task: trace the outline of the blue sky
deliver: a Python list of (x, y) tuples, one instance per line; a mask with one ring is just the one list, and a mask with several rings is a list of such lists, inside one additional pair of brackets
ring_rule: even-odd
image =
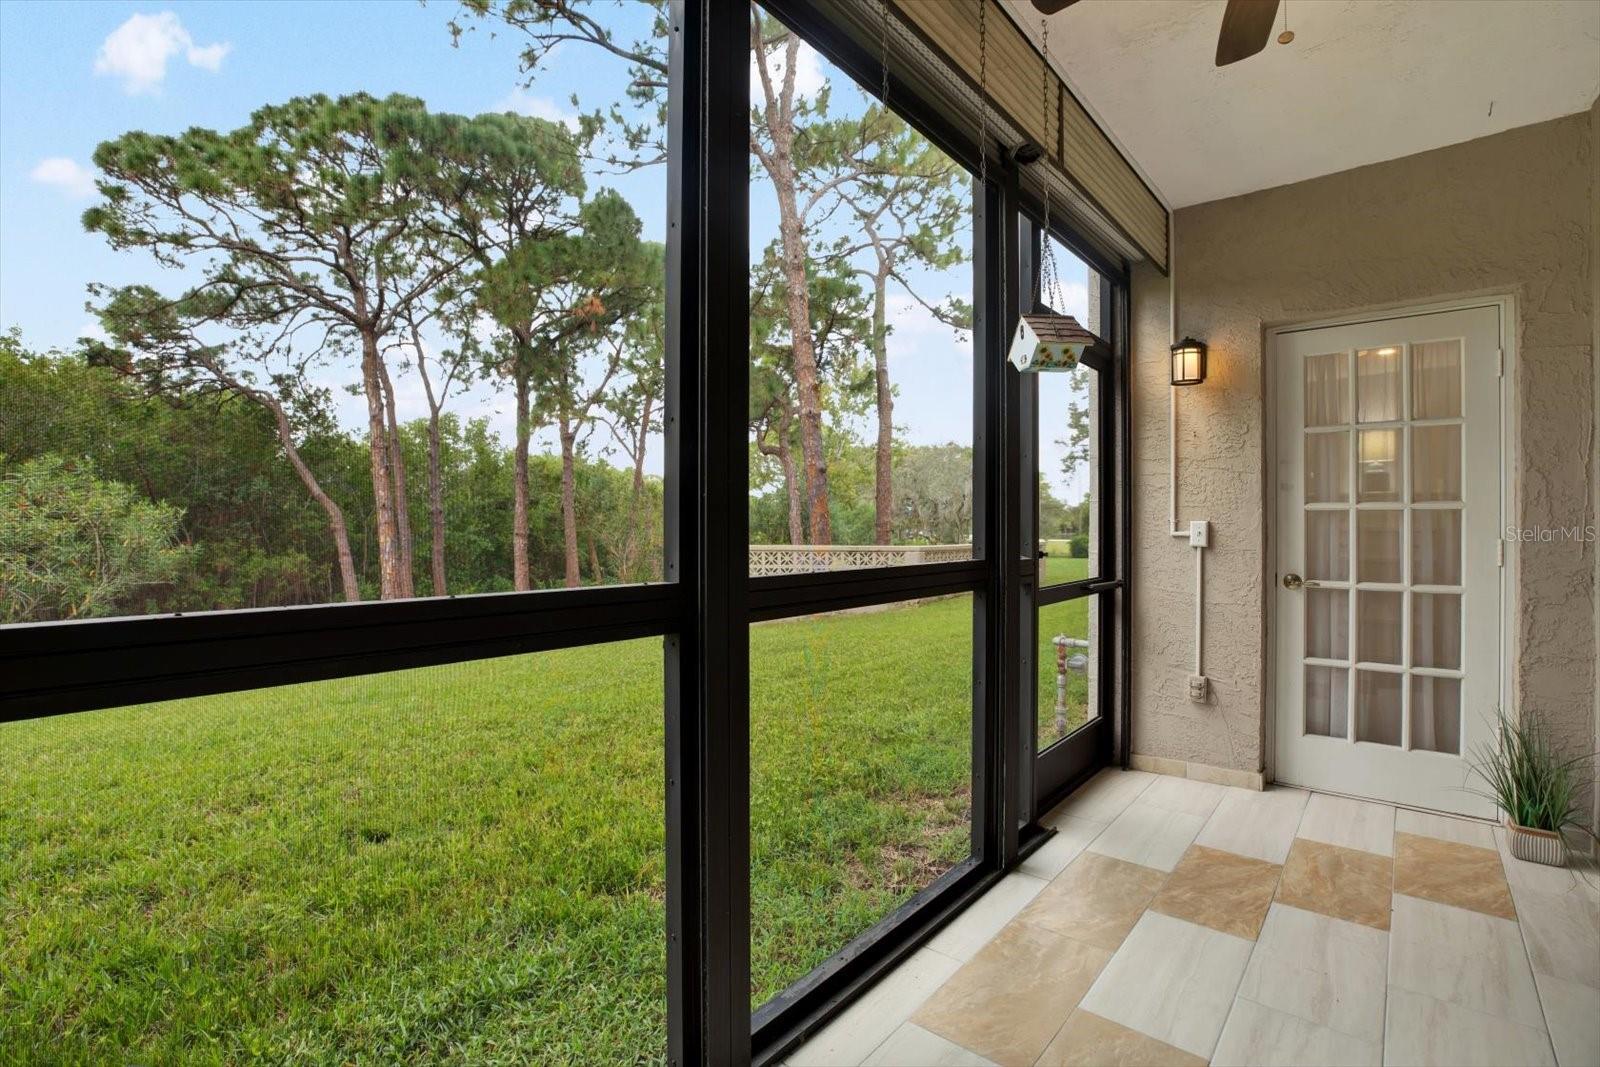
[[(421, 97), (435, 110), (471, 113), (511, 109), (558, 120), (574, 113), (569, 98), (576, 92), (586, 109), (621, 97), (627, 77), (623, 63), (579, 46), (563, 46), (529, 86), (518, 71), (516, 38), (481, 27), (454, 47), (445, 24), (457, 9), (450, 0), (325, 0), (318, 2), (45, 3), (11, 0), (0, 4), (0, 328), (20, 327), (30, 347), (66, 346), (93, 327), (84, 305), (87, 282), (148, 283), (173, 290), (177, 281), (140, 254), (112, 252), (100, 237), (84, 234), (78, 219), (93, 202), (91, 155), (96, 144), (133, 129), (172, 133), (197, 125), (226, 130), (243, 124), (254, 107), (310, 93), (403, 92)], [(899, 292), (891, 298), (891, 373), (899, 388), (895, 421), (915, 443), (970, 442), (970, 348)], [(591, 175), (590, 185), (615, 187), (633, 203), (649, 239), (664, 238), (665, 171), (659, 167), (628, 175)], [(808, 49), (797, 74), (803, 90), (831, 81), (834, 112), (859, 112), (867, 97)], [(503, 434), (509, 426), (508, 399), (480, 386), (462, 397), (454, 409), (465, 415), (488, 415)], [(771, 189), (758, 180), (752, 186), (752, 252), (757, 255), (776, 231)], [(629, 41), (648, 32), (649, 12), (641, 6), (604, 4), (595, 10)], [(970, 267), (920, 276), (916, 283), (929, 298), (970, 291)], [(423, 414), (420, 383), (399, 386), (403, 418)], [(1069, 257), (1061, 267), (1070, 292), (1081, 295), (1083, 268)], [(358, 425), (360, 404), (341, 395), (341, 419)], [(1047, 456), (1044, 471), (1058, 481), (1057, 464)]]

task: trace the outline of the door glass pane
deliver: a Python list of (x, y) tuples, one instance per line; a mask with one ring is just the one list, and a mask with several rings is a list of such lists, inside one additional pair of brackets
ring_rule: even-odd
[(1349, 440), (1348, 431), (1309, 433), (1305, 434), (1305, 498), (1308, 503), (1345, 502), (1349, 500), (1348, 455)]
[(1398, 664), (1402, 662), (1401, 626), (1402, 622), (1403, 594), (1399, 592), (1378, 592), (1362, 590), (1357, 593), (1358, 658), (1361, 662)]
[(1357, 579), (1362, 582), (1397, 583), (1403, 581), (1401, 552), (1401, 532), (1405, 514), (1398, 510), (1363, 510), (1357, 512)]
[(1401, 438), (1398, 428), (1359, 431), (1358, 480), (1358, 499), (1364, 502), (1400, 501), (1399, 455)]
[(1349, 356), (1346, 351), (1307, 357), (1304, 365), (1305, 411), (1305, 425), (1311, 427), (1343, 424), (1349, 422)]
[(1086, 596), (1042, 607), (1037, 612), (1037, 750), (1041, 751), (1065, 737), (1096, 715), (1095, 697), (1098, 677), (1098, 661), (1095, 654), (1097, 620), (1094, 608), (1099, 602), (1096, 596)]
[(1348, 594), (1345, 590), (1306, 589), (1305, 656), (1323, 659), (1347, 659), (1349, 654), (1348, 632), (1349, 628)]
[(1412, 428), (1413, 453), (1412, 466), (1413, 472), (1412, 499), (1421, 502), (1461, 500), (1462, 428), (1459, 424), (1438, 426), (1418, 426)]
[[(757, 9), (761, 41), (750, 59), (749, 312), (749, 572), (752, 577), (971, 560), (973, 515), (972, 182), (968, 172), (770, 15)], [(1053, 416), (1049, 440), (1064, 439), (1084, 458), (1092, 433), (1065, 407)], [(1081, 316), (1087, 288), (1080, 272), (1063, 281), (1079, 301), (1069, 312)], [(1081, 457), (1072, 504), (1088, 498), (1089, 461)], [(663, 21), (665, 5), (621, 4)], [(528, 4), (541, 23), (546, 9), (572, 5)], [(1068, 540), (1089, 527), (1052, 534)], [(579, 4), (580, 12), (615, 5)]]
[(1460, 755), (1460, 703), (1461, 683), (1459, 679), (1411, 675), (1411, 744), (1412, 748)]
[(1439, 594), (1413, 593), (1412, 598), (1412, 662), (1414, 666), (1456, 669), (1461, 669), (1461, 596), (1457, 594)]
[(1412, 418), (1423, 419), (1459, 417), (1462, 413), (1462, 379), (1461, 344), (1458, 339), (1414, 344), (1411, 349)]
[(1375, 349), (1363, 349), (1357, 351), (1358, 421), (1366, 423), (1398, 420), (1401, 416), (1401, 350), (1397, 347), (1383, 347)]
[[(1038, 519), (1042, 570), (1041, 584), (1050, 585), (1082, 580), (1099, 575), (1099, 512), (1100, 496), (1098, 455), (1100, 374), (1084, 365), (1067, 372), (1043, 373), (1034, 376), (1037, 382), (1039, 471), (1040, 483)], [(1068, 263), (1058, 249), (1058, 262)]]
[(4, 930), (0, 937), (0, 1062), (85, 1064), (633, 1063), (665, 1060), (667, 1011), (662, 638), (653, 638), (107, 709), (0, 725), (0, 877)]
[(1462, 543), (1462, 514), (1460, 510), (1413, 509), (1410, 514), (1411, 525), (1412, 583), (1426, 585), (1456, 585), (1461, 583)]
[(1348, 669), (1308, 664), (1305, 668), (1305, 733), (1314, 735), (1344, 738), (1348, 736)]
[(1357, 716), (1357, 740), (1399, 746), (1401, 739), (1403, 674), (1357, 670), (1357, 692), (1356, 696)]
[(1329, 581), (1346, 581), (1349, 576), (1349, 513), (1343, 510), (1323, 511), (1305, 512), (1306, 579)]
[(752, 1008), (799, 980), (971, 853), (973, 601), (966, 594), (876, 608), (760, 623), (750, 626)]

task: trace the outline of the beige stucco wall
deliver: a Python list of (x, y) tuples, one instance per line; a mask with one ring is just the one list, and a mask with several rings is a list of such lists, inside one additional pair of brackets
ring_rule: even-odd
[[(1179, 211), (1174, 222), (1181, 334), (1194, 334), (1210, 345), (1210, 374), (1204, 386), (1181, 391), (1179, 418), (1180, 519), (1211, 519), (1214, 546), (1207, 554), (1205, 662), (1215, 690), (1208, 706), (1192, 704), (1185, 691), (1192, 658), (1193, 550), (1167, 536), (1167, 279), (1145, 266), (1133, 277), (1134, 649), (1132, 749), (1138, 753), (1247, 770), (1265, 767), (1267, 492), (1264, 483), (1264, 329), (1372, 308), (1490, 293), (1514, 293), (1520, 315), (1517, 366), (1519, 526), (1592, 525), (1595, 400), (1592, 253), (1597, 113), (1587, 112), (1451, 147)], [(1515, 582), (1513, 699), (1546, 719), (1566, 747), (1579, 752), (1596, 742), (1596, 546), (1579, 541), (1523, 545)]]

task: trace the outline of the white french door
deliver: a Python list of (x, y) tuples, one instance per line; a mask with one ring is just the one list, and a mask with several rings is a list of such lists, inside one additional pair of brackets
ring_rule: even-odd
[(1486, 739), (1501, 695), (1502, 504), (1501, 307), (1487, 306), (1273, 334), (1278, 384), (1276, 628), (1276, 778), (1283, 782), (1442, 811), (1492, 816), (1493, 806), (1468, 790), (1466, 758)]

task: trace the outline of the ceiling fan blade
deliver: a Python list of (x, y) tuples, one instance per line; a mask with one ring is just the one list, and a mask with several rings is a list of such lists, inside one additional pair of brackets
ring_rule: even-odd
[(1276, 17), (1279, 0), (1228, 0), (1219, 35), (1215, 59), (1216, 66), (1221, 67), (1256, 54), (1266, 46)]
[(1054, 14), (1077, 2), (1077, 0), (1032, 0), (1033, 5), (1037, 10), (1046, 15)]

